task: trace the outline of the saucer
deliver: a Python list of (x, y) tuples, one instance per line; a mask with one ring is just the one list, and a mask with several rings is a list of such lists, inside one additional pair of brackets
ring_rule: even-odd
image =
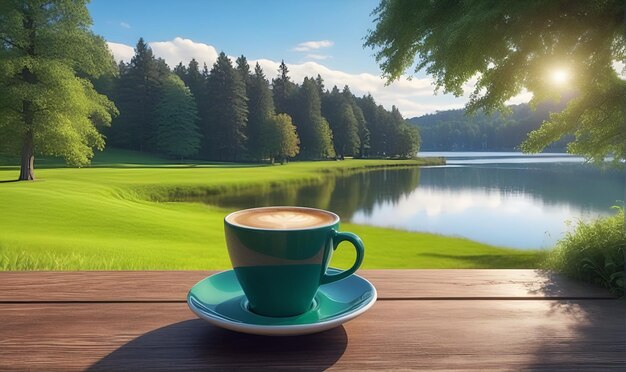
[[(248, 308), (247, 300), (233, 270), (229, 270), (215, 274), (204, 279), (192, 287), (187, 297), (187, 302), (191, 310), (198, 316), (217, 326), (242, 333), (279, 336), (300, 335), (319, 332), (336, 327), (360, 315), (370, 308), (376, 300), (377, 294), (376, 290), (370, 282), (359, 276), (354, 274), (344, 279), (321, 286), (315, 296), (311, 309), (304, 313), (293, 317), (267, 317), (251, 312)], [(333, 274), (341, 272), (340, 270), (329, 268), (327, 272)]]

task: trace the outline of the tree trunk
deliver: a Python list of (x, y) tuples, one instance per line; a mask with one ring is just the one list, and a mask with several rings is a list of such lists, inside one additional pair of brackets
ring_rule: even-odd
[(23, 140), (22, 152), (21, 157), (21, 167), (20, 172), (19, 181), (30, 181), (35, 180), (34, 173), (34, 155), (33, 134), (31, 130), (28, 130), (25, 134)]
[[(18, 181), (29, 180), (35, 180), (34, 173), (34, 152), (33, 129), (35, 109), (31, 100), (22, 100), (22, 118), (26, 129), (24, 133), (21, 157), (21, 165), (20, 174)], [(29, 56), (35, 56), (35, 43), (36, 31), (34, 19), (29, 8), (23, 20), (23, 28), (28, 31), (28, 36), (29, 42), (26, 51)], [(37, 80), (36, 76), (28, 67), (24, 66), (21, 72), (21, 76), (23, 81), (29, 84), (36, 84)]]

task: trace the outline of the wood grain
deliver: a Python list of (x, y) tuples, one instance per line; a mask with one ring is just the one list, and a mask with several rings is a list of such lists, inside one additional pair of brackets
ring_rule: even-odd
[(214, 327), (198, 319), (181, 303), (151, 304), (147, 303), (13, 304), (0, 304), (0, 369), (66, 370), (91, 368), (95, 370), (248, 369), (345, 369), (356, 370), (379, 369), (582, 369), (626, 368), (626, 308), (623, 301), (613, 300), (448, 300), (379, 301), (370, 311), (344, 326), (317, 335), (283, 338), (275, 338), (237, 334)]
[[(551, 299), (613, 298), (609, 292), (601, 288), (567, 279), (557, 275), (534, 270), (362, 270), (358, 273), (372, 282), (377, 289), (381, 300), (398, 299), (427, 299), (431, 298), (448, 299)], [(130, 271), (100, 272), (93, 272), (0, 272), (0, 302), (90, 301), (111, 302), (133, 302), (137, 301), (158, 302), (184, 302), (188, 291), (196, 282), (216, 271)]]

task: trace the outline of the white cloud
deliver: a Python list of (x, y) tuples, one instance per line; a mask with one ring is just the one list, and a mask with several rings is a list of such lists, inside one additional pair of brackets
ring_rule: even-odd
[(111, 42), (107, 42), (108, 47), (112, 53), (116, 61), (123, 61), (127, 62), (130, 61), (134, 54), (134, 48), (130, 46), (123, 44)]
[(302, 52), (324, 48), (333, 46), (335, 42), (328, 40), (322, 40), (318, 41), (310, 41), (304, 42), (297, 44), (298, 45), (291, 50), (295, 51)]
[[(355, 95), (360, 96), (370, 93), (378, 103), (390, 109), (393, 104), (398, 107), (403, 115), (408, 118), (444, 110), (461, 108), (469, 101), (467, 96), (456, 98), (449, 95), (436, 95), (434, 91), (433, 80), (429, 78), (411, 78), (403, 77), (389, 85), (378, 75), (367, 73), (351, 73), (331, 69), (318, 62), (310, 61), (298, 64), (287, 64), (293, 81), (300, 84), (305, 77), (315, 77), (319, 74), (323, 77), (326, 88), (331, 89), (335, 84), (341, 89), (347, 84)], [(193, 57), (199, 62), (201, 67), (204, 62), (210, 68), (217, 58), (218, 54), (216, 47), (178, 37), (170, 41), (156, 42), (149, 43), (155, 55), (165, 59), (169, 66), (173, 67), (182, 61), (186, 66)], [(117, 60), (130, 61), (134, 53), (133, 47), (122, 44), (108, 42), (109, 47)], [(277, 76), (280, 62), (267, 59), (248, 60), (251, 67), (258, 62), (270, 80)], [(521, 102), (528, 97), (521, 95), (510, 100), (515, 103)], [(328, 46), (329, 41), (307, 43), (324, 43)], [(236, 57), (229, 56), (230, 60), (235, 62)], [(473, 88), (470, 83), (466, 88)]]
[(312, 54), (308, 54), (304, 57), (306, 58), (318, 60), (323, 60), (331, 58), (331, 56), (330, 55)]
[(130, 29), (131, 27), (129, 23), (125, 22), (121, 21), (123, 22), (120, 22), (120, 26), (127, 29)]
[(215, 62), (219, 54), (213, 46), (202, 43), (195, 42), (189, 39), (185, 39), (177, 36), (174, 40), (159, 42), (150, 42), (149, 45), (152, 49), (155, 56), (163, 58), (170, 67), (172, 68), (182, 61), (185, 65), (194, 57), (199, 63), (201, 68), (205, 62), (210, 69), (211, 65)]

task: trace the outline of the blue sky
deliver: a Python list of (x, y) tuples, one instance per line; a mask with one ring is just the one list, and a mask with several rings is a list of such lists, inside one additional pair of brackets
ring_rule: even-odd
[(363, 48), (364, 37), (373, 25), (372, 11), (378, 4), (378, 0), (222, 0), (168, 0), (92, 0), (88, 7), (94, 22), (93, 31), (104, 37), (117, 60), (128, 60), (132, 57), (134, 45), (141, 36), (148, 42), (157, 56), (164, 58), (171, 68), (182, 60), (186, 65), (192, 57), (211, 66), (220, 50), (233, 57), (244, 54), (252, 64), (258, 62), (269, 78), (274, 77), (279, 63), (283, 58), (288, 65), (293, 80), (299, 84), (305, 76), (322, 75), (327, 87), (349, 85), (353, 93), (360, 95), (371, 93), (377, 102), (389, 109), (395, 104), (406, 118), (444, 110), (463, 107), (467, 100), (467, 95), (459, 98), (448, 95), (435, 95), (431, 79), (420, 72), (411, 80), (403, 78), (387, 87), (373, 55), (373, 50)]
[[(370, 13), (378, 4), (378, 0), (321, 0), (313, 1), (259, 0), (203, 1), (199, 0), (165, 1), (93, 0), (88, 7), (94, 21), (93, 31), (112, 42), (134, 45), (140, 36), (149, 41), (163, 41), (181, 37), (209, 44), (230, 55), (245, 55), (250, 59), (268, 58), (274, 60), (284, 59), (288, 63), (300, 63), (310, 60), (321, 61), (306, 55), (327, 56), (323, 63), (331, 68), (353, 73), (367, 72), (380, 75), (379, 69), (372, 56), (373, 51), (362, 47), (364, 37), (371, 26), (373, 18)], [(330, 47), (313, 50), (307, 53), (292, 50), (299, 42), (329, 40), (335, 43)]]

